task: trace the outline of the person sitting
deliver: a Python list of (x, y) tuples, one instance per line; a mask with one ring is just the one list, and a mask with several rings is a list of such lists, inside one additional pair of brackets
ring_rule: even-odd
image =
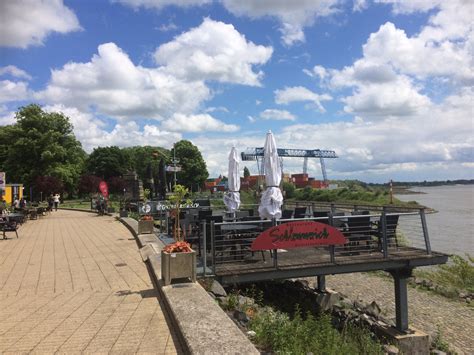
[(0, 214), (2, 214), (7, 211), (7, 207), (6, 202), (3, 198), (1, 198), (0, 203)]
[(26, 200), (23, 196), (20, 200), (19, 204), (19, 208), (22, 210), (26, 208), (27, 202), (26, 204)]
[(20, 209), (20, 201), (18, 197), (19, 196), (15, 196), (15, 198), (12, 205), (14, 210), (15, 211), (19, 211)]

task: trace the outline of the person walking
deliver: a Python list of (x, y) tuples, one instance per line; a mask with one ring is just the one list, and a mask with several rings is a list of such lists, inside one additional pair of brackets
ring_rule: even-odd
[(60, 196), (57, 192), (53, 197), (53, 199), (55, 211), (57, 211), (60, 200)]
[(48, 196), (47, 200), (48, 206), (48, 212), (52, 212), (53, 208), (53, 195), (52, 193)]

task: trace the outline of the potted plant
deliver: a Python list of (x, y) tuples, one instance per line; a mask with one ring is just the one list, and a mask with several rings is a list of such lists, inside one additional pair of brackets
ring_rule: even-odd
[(154, 221), (152, 216), (147, 214), (147, 215), (142, 216), (138, 222), (138, 234), (150, 234), (154, 232)]
[[(149, 214), (151, 211), (151, 209), (144, 209), (143, 212), (147, 213), (141, 217), (138, 223), (138, 234), (150, 234), (154, 232), (154, 221), (153, 217)], [(150, 190), (145, 188), (144, 193), (144, 198), (145, 196), (144, 203), (144, 207), (148, 206), (147, 205), (146, 202), (148, 201), (149, 193), (150, 195)]]
[(183, 203), (190, 203), (190, 201), (185, 199), (185, 197), (189, 192), (187, 188), (181, 185), (175, 185), (173, 194), (169, 199), (172, 205), (172, 216), (174, 216), (173, 231), (174, 243), (168, 245), (161, 251), (161, 265), (162, 277), (164, 285), (169, 285), (172, 279), (183, 278), (187, 278), (194, 282), (196, 281), (196, 252), (192, 250), (190, 244), (186, 242), (184, 234), (180, 227), (180, 211)]

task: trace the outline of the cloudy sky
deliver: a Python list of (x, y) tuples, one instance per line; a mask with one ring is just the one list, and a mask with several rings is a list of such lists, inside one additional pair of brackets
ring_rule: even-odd
[[(329, 178), (384, 182), (390, 180), (424, 180), (474, 178), (473, 129), (474, 40), (472, 21), (474, 2), (467, 0), (111, 0), (0, 0), (0, 125), (10, 124), (18, 107), (34, 102), (51, 111), (61, 111), (72, 119), (76, 135), (88, 153), (96, 146), (154, 145), (169, 148), (179, 139), (189, 139), (201, 149), (211, 175), (226, 174), (228, 154), (233, 144), (240, 150), (263, 146), (266, 132), (272, 130), (280, 148), (334, 149), (340, 157), (326, 161)], [(303, 160), (294, 158), (283, 161), (285, 172), (301, 172)], [(309, 161), (309, 175), (321, 178), (319, 161)], [(251, 172), (257, 172), (255, 163), (245, 162)]]

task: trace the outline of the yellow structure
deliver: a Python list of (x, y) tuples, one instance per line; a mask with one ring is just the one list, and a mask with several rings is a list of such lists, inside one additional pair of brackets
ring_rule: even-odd
[(3, 197), (7, 204), (11, 204), (14, 200), (15, 196), (17, 196), (21, 199), (23, 196), (23, 184), (6, 184), (4, 193)]

